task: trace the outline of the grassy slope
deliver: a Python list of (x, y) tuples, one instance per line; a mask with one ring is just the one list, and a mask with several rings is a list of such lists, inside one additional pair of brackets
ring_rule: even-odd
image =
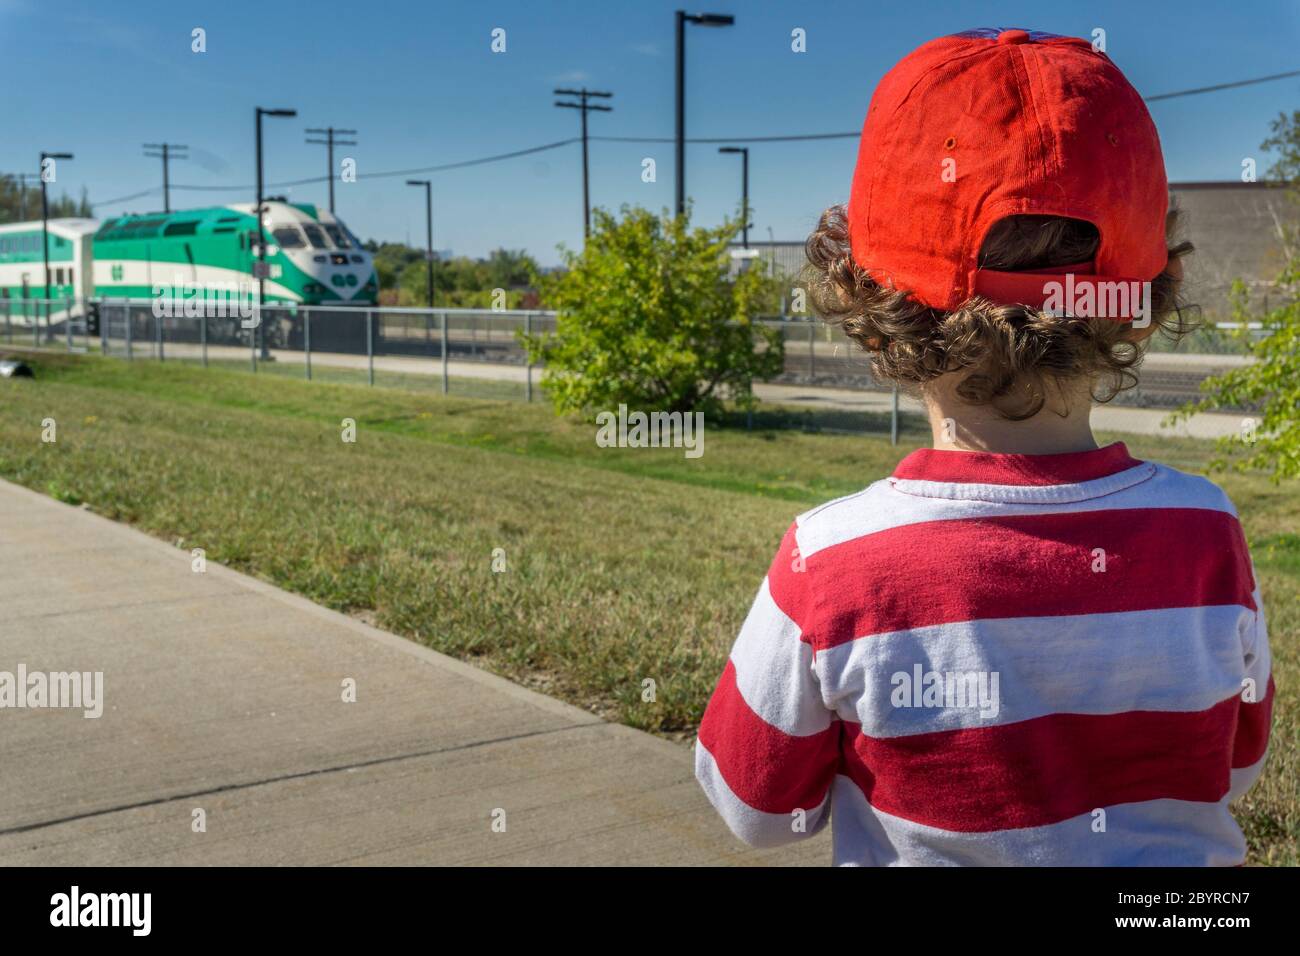
[[(797, 512), (886, 475), (900, 455), (921, 442), (920, 429), (908, 430), (900, 450), (877, 437), (710, 429), (702, 459), (686, 460), (680, 450), (598, 449), (591, 427), (555, 419), (540, 406), (294, 380), (213, 368), (43, 355), (36, 381), (0, 380), (0, 476), (116, 518), (338, 609), (369, 615), (380, 625), (636, 726), (667, 733), (691, 730), (780, 536)], [(1300, 816), (1297, 763), (1300, 554), (1300, 495), (1257, 476), (1219, 475), (1240, 509), (1265, 590), (1279, 686), (1273, 753), (1265, 779), (1239, 808), (1257, 862), (1296, 863)], [(1197, 441), (1127, 437), (1133, 452), (1193, 471), (1204, 469), (1210, 447)], [(58, 443), (40, 443), (40, 421), (49, 415), (58, 421)], [(339, 440), (343, 417), (359, 423), (355, 445)], [(491, 573), (494, 548), (505, 549), (508, 572)], [(646, 678), (656, 682), (656, 701), (641, 701)]]

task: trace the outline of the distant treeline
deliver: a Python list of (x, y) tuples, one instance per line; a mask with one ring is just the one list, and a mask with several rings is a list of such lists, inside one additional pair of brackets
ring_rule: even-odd
[[(33, 174), (26, 179), (26, 190), (21, 188), (17, 177), (8, 175), (0, 176), (0, 224), (37, 220), (41, 219), (41, 192), (39, 175)], [(53, 218), (93, 216), (93, 210), (84, 187), (80, 200), (74, 200), (64, 192), (57, 196), (47, 187), (49, 194), (49, 216)]]
[[(463, 256), (441, 259), (435, 251), (434, 268), (435, 306), (470, 308), (492, 308), (494, 290), (504, 290), (503, 308), (542, 308), (540, 297), (533, 285), (533, 277), (538, 270), (536, 262), (525, 251), (501, 249), (492, 251), (485, 260)], [(380, 290), (380, 302), (388, 305), (420, 307), (427, 304), (427, 270), (425, 250), (391, 242), (380, 243), (372, 240), (363, 245), (373, 254)]]

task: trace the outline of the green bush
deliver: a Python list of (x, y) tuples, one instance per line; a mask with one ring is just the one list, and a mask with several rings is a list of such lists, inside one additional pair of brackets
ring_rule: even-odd
[[(1244, 326), (1251, 320), (1260, 320), (1269, 334), (1248, 346), (1253, 362), (1206, 380), (1201, 387), (1206, 396), (1182, 409), (1174, 418), (1185, 418), (1200, 411), (1233, 406), (1259, 407), (1259, 416), (1245, 419), (1239, 436), (1219, 440), (1225, 456), (1216, 463), (1221, 468), (1230, 461), (1236, 468), (1269, 471), (1274, 480), (1300, 477), (1300, 231), (1286, 226), (1281, 237), (1287, 261), (1270, 294), (1269, 303), (1281, 301), (1260, 318), (1253, 314), (1248, 290), (1242, 281), (1234, 282), (1232, 301), (1233, 320), (1241, 324), (1243, 343), (1249, 338)], [(1275, 152), (1276, 159), (1270, 171), (1273, 178), (1289, 182), (1288, 199), (1300, 202), (1300, 110), (1289, 116), (1282, 114), (1272, 123), (1271, 134), (1261, 147)]]
[(558, 313), (556, 333), (525, 339), (532, 361), (546, 363), (542, 383), (558, 412), (588, 415), (623, 404), (646, 411), (718, 413), (727, 399), (741, 408), (753, 407), (752, 380), (771, 378), (784, 368), (780, 332), (753, 323), (750, 317), (770, 294), (772, 281), (759, 269), (743, 269), (733, 276), (727, 246), (739, 230), (739, 222), (728, 222), (715, 228), (689, 228), (689, 213), (675, 218), (624, 205), (620, 219), (599, 208), (593, 211), (593, 230), (581, 254), (564, 250), (565, 269), (538, 279), (545, 302)]

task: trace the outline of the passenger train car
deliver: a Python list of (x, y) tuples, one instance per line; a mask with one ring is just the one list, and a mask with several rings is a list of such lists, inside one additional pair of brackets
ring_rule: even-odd
[[(252, 203), (177, 212), (127, 215), (99, 222), (87, 219), (58, 219), (49, 221), (51, 298), (76, 297), (182, 298), (198, 289), (255, 291), (258, 232)], [(377, 302), (377, 280), (372, 257), (343, 223), (327, 211), (308, 204), (266, 201), (264, 218), (267, 303), (369, 305)], [(0, 225), (0, 299), (45, 298), (40, 222)]]
[[(49, 258), (52, 298), (73, 298), (94, 295), (90, 265), (92, 261), (92, 238), (99, 224), (96, 220), (66, 218), (49, 220)], [(41, 223), (37, 221), (0, 225), (0, 305), (6, 299), (46, 298)]]

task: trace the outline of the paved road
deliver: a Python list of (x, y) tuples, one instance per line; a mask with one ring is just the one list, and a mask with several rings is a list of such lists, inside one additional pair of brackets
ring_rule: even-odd
[[(190, 554), (109, 520), (0, 481), (0, 671), (103, 671), (103, 714), (95, 719), (71, 709), (0, 709), (0, 864), (713, 864), (829, 862), (825, 835), (793, 851), (759, 853), (747, 850), (726, 832), (694, 783), (689, 749), (599, 718), (211, 563), (203, 574), (192, 571)], [(343, 702), (343, 680), (356, 681), (356, 703)], [(505, 811), (505, 832), (492, 831), (493, 811)], [(207, 832), (194, 832), (195, 810), (204, 812)]]

